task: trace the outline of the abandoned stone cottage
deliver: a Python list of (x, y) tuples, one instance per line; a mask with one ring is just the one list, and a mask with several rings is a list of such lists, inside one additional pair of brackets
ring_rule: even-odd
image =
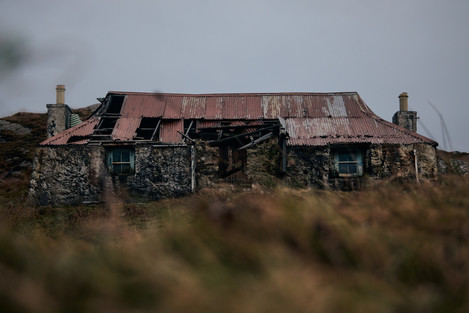
[(130, 195), (153, 199), (186, 195), (200, 188), (210, 187), (219, 182), (271, 184), (280, 179), (293, 186), (339, 189), (349, 189), (364, 186), (378, 179), (392, 176), (407, 179), (435, 178), (437, 174), (436, 142), (416, 133), (417, 113), (408, 110), (407, 93), (400, 94), (400, 110), (393, 116), (393, 124), (377, 117), (356, 92), (330, 93), (203, 94), (199, 95), (128, 92), (110, 92), (100, 100), (101, 104), (89, 119), (71, 128), (71, 110), (64, 102), (64, 85), (57, 85), (57, 103), (48, 105), (48, 139), (42, 142), (36, 153), (29, 195), (30, 200), (37, 205), (59, 205), (101, 201), (106, 193), (124, 189)]

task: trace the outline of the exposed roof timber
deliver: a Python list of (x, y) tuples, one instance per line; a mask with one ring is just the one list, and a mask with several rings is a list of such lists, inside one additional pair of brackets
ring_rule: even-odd
[(264, 141), (269, 139), (269, 138), (273, 137), (273, 132), (271, 132), (265, 135), (260, 137), (260, 138), (253, 140), (249, 143), (239, 148), (238, 150), (242, 150), (248, 148)]
[(210, 144), (212, 146), (217, 146), (226, 143), (230, 142), (229, 141), (238, 140), (243, 137), (247, 137), (259, 134), (266, 131), (270, 131), (275, 129), (279, 127), (279, 125), (274, 125), (272, 126), (263, 128), (253, 131), (254, 132), (244, 133), (238, 134), (226, 137), (219, 140), (211, 141)]
[(195, 142), (195, 140), (194, 140), (187, 135), (179, 131), (176, 131), (185, 138), (192, 142)]

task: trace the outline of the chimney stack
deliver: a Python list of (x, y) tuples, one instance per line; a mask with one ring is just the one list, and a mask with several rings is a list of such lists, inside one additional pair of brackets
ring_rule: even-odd
[(60, 84), (56, 86), (56, 104), (47, 104), (48, 113), (47, 126), (47, 132), (48, 138), (52, 137), (70, 128), (71, 124), (71, 119), (72, 111), (69, 106), (65, 104), (65, 91), (66, 89), (64, 85)]
[(408, 111), (408, 93), (406, 92), (402, 92), (399, 96), (400, 109), (401, 113), (403, 111)]
[(408, 92), (402, 92), (399, 96), (399, 111), (395, 113), (392, 119), (393, 123), (414, 132), (418, 131), (417, 130), (417, 112), (413, 111), (408, 111)]
[(59, 85), (56, 86), (56, 104), (65, 104), (65, 91), (66, 89), (64, 85), (59, 84)]

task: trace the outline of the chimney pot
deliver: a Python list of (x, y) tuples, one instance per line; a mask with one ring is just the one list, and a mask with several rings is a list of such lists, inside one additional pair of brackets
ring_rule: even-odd
[(403, 92), (399, 95), (400, 111), (408, 111), (408, 94), (407, 92)]
[(65, 104), (65, 89), (66, 91), (65, 85), (62, 85), (60, 84), (56, 86), (56, 104)]

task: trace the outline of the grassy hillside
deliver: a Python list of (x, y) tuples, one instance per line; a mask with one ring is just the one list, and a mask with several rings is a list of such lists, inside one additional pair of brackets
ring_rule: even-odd
[(0, 310), (4, 312), (313, 312), (468, 312), (469, 305), (469, 180), (460, 176), (447, 176), (438, 185), (426, 184), (403, 186), (383, 182), (376, 190), (344, 193), (279, 188), (238, 193), (230, 189), (206, 190), (187, 198), (132, 205), (110, 198), (105, 205), (93, 207), (51, 208), (28, 208), (20, 204), (0, 206)]
[[(0, 129), (0, 201), (6, 200), (13, 200), (24, 195), (27, 189), (31, 172), (35, 149), (41, 141), (46, 140), (46, 130), (47, 114), (43, 113), (36, 113), (20, 112), (10, 116), (0, 118), (1, 120), (20, 125), (31, 132), (27, 134), (23, 134), (13, 131)], [(97, 105), (94, 105), (73, 111), (78, 114), (82, 120), (86, 120), (97, 107)]]

